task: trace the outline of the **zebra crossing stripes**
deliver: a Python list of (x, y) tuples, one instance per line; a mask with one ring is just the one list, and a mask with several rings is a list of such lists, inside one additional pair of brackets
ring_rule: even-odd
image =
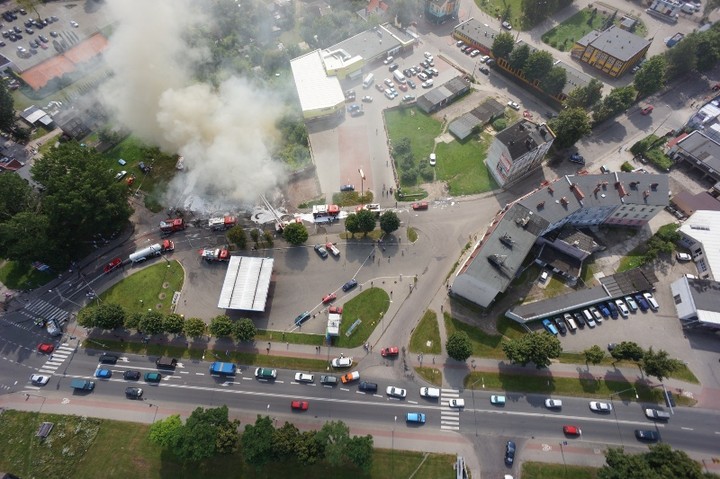
[(26, 305), (20, 312), (26, 316), (33, 318), (33, 319), (40, 318), (47, 320), (55, 320), (59, 322), (65, 321), (69, 317), (69, 312), (55, 306), (41, 299), (36, 299)]
[(70, 347), (66, 344), (63, 344), (55, 349), (43, 366), (38, 369), (38, 373), (48, 374), (52, 375), (74, 351), (74, 348)]
[(460, 411), (449, 407), (449, 400), (460, 397), (459, 390), (447, 389), (441, 389), (441, 394), (440, 403), (442, 407), (441, 412), (441, 424), (440, 428), (444, 430), (460, 430)]

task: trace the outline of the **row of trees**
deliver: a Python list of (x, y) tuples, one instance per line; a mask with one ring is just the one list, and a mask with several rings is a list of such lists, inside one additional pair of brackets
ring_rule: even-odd
[(155, 310), (144, 312), (128, 312), (120, 305), (108, 302), (104, 302), (96, 306), (85, 308), (78, 313), (77, 321), (80, 326), (88, 328), (96, 328), (104, 330), (114, 330), (120, 328), (135, 330), (139, 333), (151, 335), (162, 334), (169, 334), (184, 335), (190, 338), (199, 338), (209, 334), (218, 338), (232, 338), (238, 341), (252, 341), (257, 333), (257, 329), (251, 319), (245, 318), (237, 320), (231, 320), (227, 315), (220, 315), (211, 319), (209, 325), (199, 318), (187, 318), (175, 313), (165, 314)]
[[(345, 221), (345, 229), (352, 234), (359, 233), (366, 234), (375, 230), (378, 219), (375, 213), (369, 210), (362, 210), (356, 213), (352, 213), (348, 215)], [(400, 220), (396, 213), (389, 211), (385, 211), (379, 218), (380, 228), (385, 234), (389, 234), (397, 230), (400, 226)]]
[(292, 460), (307, 465), (325, 462), (334, 467), (350, 464), (363, 471), (369, 471), (372, 466), (373, 454), (373, 439), (370, 435), (350, 437), (348, 426), (340, 421), (326, 422), (319, 431), (300, 432), (296, 426), (286, 421), (281, 428), (275, 428), (269, 416), (258, 416), (254, 424), (247, 424), (241, 436), (239, 420), (229, 420), (227, 405), (216, 408), (196, 408), (184, 423), (178, 414), (152, 424), (149, 431), (149, 439), (181, 460), (195, 463), (219, 455), (241, 452), (247, 464), (259, 467), (269, 462)]
[[(682, 362), (676, 359), (670, 358), (667, 352), (661, 349), (656, 351), (651, 347), (647, 350), (645, 350), (635, 342), (623, 341), (615, 346), (610, 353), (613, 359), (617, 361), (626, 360), (636, 362), (647, 376), (656, 377), (660, 382), (665, 378), (682, 367)], [(597, 364), (603, 361), (605, 357), (605, 353), (603, 349), (596, 344), (583, 352), (588, 363)]]
[(639, 454), (629, 454), (624, 452), (623, 448), (608, 448), (605, 454), (606, 462), (604, 466), (598, 470), (597, 479), (661, 479), (672, 478), (695, 479), (708, 479), (717, 478), (718, 476), (709, 472), (703, 472), (701, 465), (690, 457), (683, 451), (673, 450), (671, 446), (665, 443), (650, 446), (649, 451)]
[(405, 137), (400, 139), (397, 143), (392, 146), (392, 154), (396, 164), (400, 172), (400, 178), (402, 186), (411, 186), (417, 183), (418, 176), (427, 182), (434, 180), (434, 172), (428, 161), (420, 161), (417, 165), (411, 147), (409, 138)]

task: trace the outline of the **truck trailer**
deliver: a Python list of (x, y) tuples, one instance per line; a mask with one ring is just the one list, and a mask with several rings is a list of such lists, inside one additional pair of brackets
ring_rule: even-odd
[(210, 375), (211, 374), (227, 376), (235, 375), (237, 369), (236, 365), (232, 363), (220, 362), (212, 362), (209, 368)]
[(146, 260), (152, 257), (158, 256), (164, 252), (170, 251), (174, 250), (174, 243), (169, 240), (164, 240), (161, 244), (157, 243), (147, 247), (139, 250), (129, 255), (129, 260), (133, 263), (138, 263)]

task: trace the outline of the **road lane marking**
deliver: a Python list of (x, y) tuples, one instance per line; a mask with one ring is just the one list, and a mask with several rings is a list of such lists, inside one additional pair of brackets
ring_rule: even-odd
[(418, 404), (418, 401), (406, 401), (410, 404)]
[(681, 427), (681, 429), (689, 431), (693, 431), (695, 429), (693, 428), (685, 427)]

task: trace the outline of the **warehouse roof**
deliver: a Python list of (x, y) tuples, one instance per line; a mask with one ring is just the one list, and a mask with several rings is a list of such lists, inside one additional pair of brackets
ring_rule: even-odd
[(256, 311), (265, 311), (267, 297), (271, 278), (274, 260), (270, 258), (264, 258), (233, 256), (230, 260), (217, 307), (225, 309)]
[(321, 50), (316, 50), (291, 60), (291, 67), (302, 110), (307, 111), (312, 111), (326, 109), (331, 109), (345, 100), (344, 93), (337, 77), (327, 75), (324, 64)]

